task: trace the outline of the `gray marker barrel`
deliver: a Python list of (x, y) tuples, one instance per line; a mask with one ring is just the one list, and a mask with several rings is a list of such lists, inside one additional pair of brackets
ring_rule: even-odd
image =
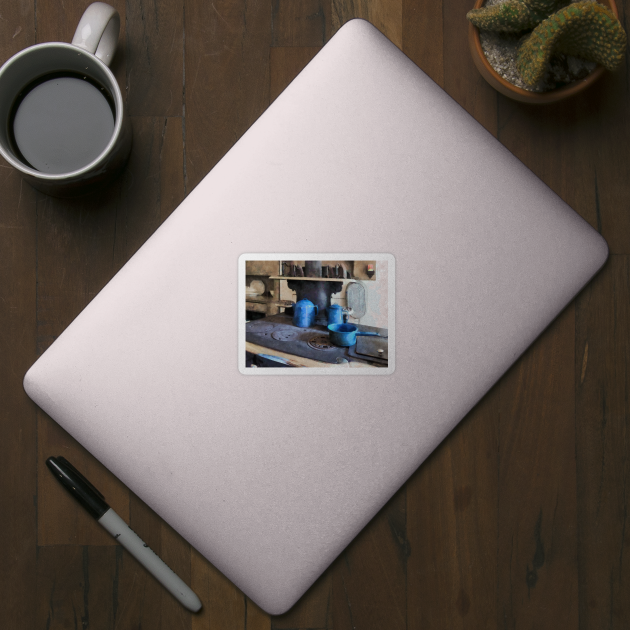
[(99, 523), (148, 570), (180, 603), (193, 612), (197, 612), (202, 606), (201, 602), (197, 596), (157, 555), (149, 546), (142, 541), (139, 537), (115, 511), (110, 508), (98, 519)]

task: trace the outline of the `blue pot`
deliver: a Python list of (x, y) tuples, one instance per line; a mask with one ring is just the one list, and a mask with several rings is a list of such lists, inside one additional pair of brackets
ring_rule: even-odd
[(352, 346), (356, 344), (356, 336), (380, 336), (379, 333), (359, 331), (356, 325), (350, 324), (332, 324), (327, 327), (329, 331), (329, 336), (332, 343), (337, 346), (344, 347)]
[(314, 305), (309, 299), (302, 299), (295, 304), (294, 309), (293, 324), (298, 327), (307, 328), (312, 326), (318, 313), (318, 306)]

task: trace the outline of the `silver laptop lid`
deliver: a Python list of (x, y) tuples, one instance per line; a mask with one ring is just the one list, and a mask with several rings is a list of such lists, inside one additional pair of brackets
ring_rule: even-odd
[[(347, 23), (203, 181), (26, 374), (25, 390), (36, 402), (262, 608), (275, 615), (289, 608), (602, 265), (608, 248), (600, 236), (368, 22), (357, 20)], [(279, 252), (379, 254), (392, 263), (395, 293), (394, 371), (362, 374), (360, 369), (318, 374), (296, 370), (252, 375), (239, 370), (239, 257), (260, 252), (272, 255)]]

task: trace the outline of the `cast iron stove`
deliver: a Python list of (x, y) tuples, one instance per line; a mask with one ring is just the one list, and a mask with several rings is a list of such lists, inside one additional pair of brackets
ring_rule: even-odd
[[(327, 327), (317, 324), (307, 328), (299, 328), (293, 325), (291, 316), (280, 314), (253, 321), (246, 324), (246, 340), (250, 342), (272, 350), (276, 350), (301, 357), (333, 364), (337, 364), (343, 359), (351, 360), (351, 357), (355, 359), (369, 360), (369, 358), (353, 356), (348, 348), (342, 348), (335, 346), (330, 342)], [(386, 336), (386, 330), (367, 327), (360, 327), (366, 330), (378, 331)], [(385, 338), (382, 343), (386, 343)]]

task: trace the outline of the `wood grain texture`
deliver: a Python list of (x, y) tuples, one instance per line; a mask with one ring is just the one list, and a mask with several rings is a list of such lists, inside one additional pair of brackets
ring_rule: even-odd
[[(500, 96), (498, 110), (499, 140), (559, 195), (596, 228), (598, 227), (597, 210), (596, 156), (592, 141), (592, 123), (599, 117), (596, 93), (585, 93), (566, 103), (554, 104), (545, 109), (545, 116), (541, 117), (535, 106), (517, 103)], [(523, 133), (529, 133), (528, 142), (523, 142)]]
[(270, 50), (270, 91), (269, 96), (271, 101), (275, 100), (312, 59), (319, 51), (322, 47), (275, 47)]
[(79, 509), (75, 501), (53, 476), (44, 463), (49, 456), (64, 456), (79, 470), (106, 496), (108, 502), (128, 523), (129, 513), (128, 491), (126, 487), (57, 424), (42, 411), (38, 410), (37, 434), (38, 438), (38, 490), (37, 494), (38, 526), (38, 546), (61, 545), (106, 545), (116, 546), (115, 540), (101, 527), (96, 526), (94, 520), (85, 510)]
[(115, 613), (117, 609), (116, 547), (106, 547), (74, 545), (64, 546), (42, 547), (38, 550), (38, 566), (37, 579), (34, 584), (38, 597), (35, 603), (36, 621), (32, 628), (45, 628), (49, 630), (67, 630), (73, 628), (87, 628), (99, 630), (107, 630), (113, 628)]
[[(34, 0), (33, 5), (35, 9), (34, 16), (36, 35), (36, 43), (52, 42), (56, 41), (65, 42), (71, 42), (79, 21), (89, 2), (56, 2), (52, 0)], [(126, 91), (125, 77), (126, 71), (126, 34), (125, 30), (126, 20), (126, 4), (124, 0), (112, 0), (107, 3), (114, 7), (119, 12), (121, 24), (118, 44), (114, 58), (110, 67), (121, 87), (122, 94), (125, 95)]]
[(443, 24), (443, 57), (444, 79), (443, 88), (452, 97), (492, 134), (496, 137), (497, 133), (497, 102), (498, 94), (485, 82), (476, 69), (469, 53), (467, 34), (468, 25), (464, 16), (471, 7), (471, 3), (467, 0), (443, 0), (442, 6)]
[(321, 46), (327, 42), (330, 37), (331, 23), (331, 5), (329, 1), (323, 0), (305, 0), (298, 2), (291, 0), (272, 0), (272, 46), (289, 47), (306, 47)]
[(245, 595), (195, 550), (193, 550), (191, 568), (191, 587), (198, 595), (204, 604), (202, 610), (194, 617), (192, 626), (193, 630), (245, 630), (246, 626), (247, 605)]
[(128, 113), (132, 116), (181, 116), (183, 107), (183, 0), (172, 0), (168, 3), (157, 0), (136, 0), (127, 4), (126, 19), (127, 39), (129, 43), (125, 51)]
[[(463, 0), (219, 0), (146, 0), (128, 3), (112, 0), (122, 17), (121, 41), (112, 68), (126, 98), (135, 135), (132, 155), (124, 174), (104, 192), (73, 201), (55, 200), (34, 191), (0, 160), (0, 444), (6, 445), (0, 465), (0, 590), (0, 626), (17, 630), (82, 628), (114, 629), (345, 630), (453, 628), (565, 628), (625, 630), (630, 625), (628, 503), (630, 291), (629, 63), (574, 100), (540, 108), (511, 102), (488, 87), (476, 71), (468, 53), (465, 14), (473, 3)], [(271, 618), (246, 597), (33, 404), (22, 391), (22, 376), (33, 362), (136, 251), (340, 27), (355, 16), (372, 22), (607, 239), (613, 256), (600, 274), (481, 402), (289, 612)], [(65, 454), (87, 474), (121, 515), (198, 593), (205, 606), (197, 616), (184, 611), (122, 547), (116, 545), (53, 481), (43, 462), (50, 454)], [(29, 44), (70, 40), (87, 2), (42, 0), (0, 0), (0, 63)], [(618, 7), (624, 24), (630, 1), (620, 0)]]
[[(621, 72), (604, 76), (593, 90), (585, 92), (566, 102), (556, 103), (544, 108), (544, 117), (536, 106), (513, 102), (503, 96), (499, 96), (498, 118), (499, 140), (607, 239), (611, 253), (627, 253), (630, 241), (628, 214), (621, 209), (630, 205), (630, 182), (627, 176), (628, 159), (622, 148), (630, 139), (630, 126), (627, 121), (627, 107), (621, 104), (629, 102), (626, 82)], [(523, 141), (523, 133), (528, 133), (527, 142)]]
[(410, 545), (406, 531), (406, 490), (404, 486), (387, 504), (368, 525), (342, 553), (332, 566), (332, 626), (337, 630), (352, 630), (356, 628), (387, 628), (391, 630), (404, 630), (407, 626), (407, 605), (406, 578), (407, 562), (410, 552)]
[(269, 104), (269, 49), (271, 42), (271, 13), (269, 4), (261, 0), (255, 0), (244, 3), (222, 0), (211, 3), (195, 2), (185, 6), (185, 111), (186, 191), (192, 190), (207, 173), (255, 121)]
[(497, 595), (497, 622), (508, 628), (576, 628), (578, 623), (575, 425), (574, 347), (575, 341), (574, 307), (570, 305), (502, 379), (499, 429)]
[(307, 591), (297, 603), (286, 614), (271, 616), (271, 630), (312, 629), (325, 629), (332, 628), (333, 620), (332, 601), (333, 569), (328, 569)]
[(444, 88), (444, 57), (440, 53), (443, 49), (443, 6), (442, 1), (430, 0), (403, 0), (402, 10), (403, 14), (402, 47), (403, 52), (440, 86)]
[[(0, 619), (9, 621), (15, 630), (25, 630), (35, 627), (35, 609), (33, 605), (33, 584), (36, 580), (37, 562), (37, 432), (36, 407), (27, 398), (22, 387), (23, 375), (37, 355), (33, 332), (36, 326), (35, 314), (37, 270), (36, 245), (36, 194), (4, 160), (0, 158), (0, 443), (2, 450), (0, 461), (0, 597)], [(0, 6), (0, 64), (24, 47), (36, 43), (34, 7), (32, 2), (21, 1)]]
[(367, 20), (377, 28), (402, 50), (402, 39), (403, 31), (402, 24), (403, 0), (332, 0), (332, 30), (333, 34), (350, 19), (359, 18)]
[[(192, 623), (192, 614), (187, 610), (169, 593), (127, 552), (121, 552), (117, 568), (117, 579), (120, 591), (119, 600), (121, 607), (120, 615), (116, 619), (116, 628), (136, 628), (146, 627), (158, 630), (190, 630)], [(174, 571), (188, 584), (190, 584), (191, 568), (191, 547), (136, 496), (132, 494), (130, 498), (130, 526), (147, 545)]]
[(630, 416), (630, 404), (627, 393), (630, 388), (630, 372), (628, 368), (630, 353), (630, 335), (628, 329), (630, 318), (630, 261), (628, 256), (613, 255), (601, 273), (576, 301), (576, 355), (575, 360), (578, 517), (579, 606), (580, 628), (625, 628), (630, 626), (630, 568), (627, 560), (630, 552), (630, 531), (627, 520), (630, 503), (630, 434), (628, 427)]
[(37, 517), (37, 410), (23, 392), (22, 381), (25, 372), (37, 357), (34, 331), (36, 327), (35, 307), (36, 299), (36, 193), (21, 180), (17, 173), (0, 159), (0, 200), (0, 237), (0, 444), (3, 448), (0, 463), (0, 579), (0, 618), (12, 620), (17, 630), (34, 627), (33, 610), (29, 602), (36, 569)]
[(498, 489), (498, 425), (501, 388), (495, 386), (411, 478), (407, 484), (407, 533), (411, 549), (407, 565), (408, 630), (420, 630), (426, 628), (485, 628), (496, 616)]
[[(591, 186), (594, 190), (595, 201), (588, 215), (588, 219), (601, 233), (607, 241), (611, 252), (621, 254), (630, 254), (630, 214), (627, 210), (630, 206), (630, 179), (628, 175), (628, 153), (623, 149), (630, 144), (629, 102), (630, 104), (630, 64), (627, 60), (618, 73), (606, 75), (601, 79), (594, 94), (588, 95), (594, 99), (594, 115), (588, 122), (589, 135), (588, 144), (593, 168), (590, 174)], [(623, 3), (621, 9), (625, 8), (626, 22), (630, 12), (627, 3)]]
[(182, 118), (148, 117), (131, 117), (134, 134), (132, 153), (125, 171), (119, 181), (120, 189), (117, 193), (116, 207), (114, 212), (115, 226), (110, 245), (110, 254), (114, 271), (118, 271), (184, 199)]

